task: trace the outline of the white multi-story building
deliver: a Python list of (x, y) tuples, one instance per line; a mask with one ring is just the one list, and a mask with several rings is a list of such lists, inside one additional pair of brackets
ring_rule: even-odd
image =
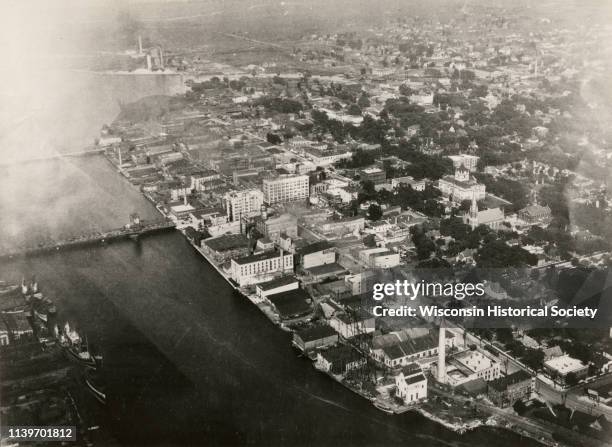
[(427, 397), (427, 379), (423, 373), (419, 365), (415, 363), (412, 363), (400, 369), (399, 369), (395, 375), (396, 395), (403, 400), (405, 404), (413, 404), (426, 399)]
[(263, 186), (264, 200), (267, 204), (271, 204), (294, 201), (305, 199), (309, 196), (309, 177), (305, 175), (287, 175), (271, 179), (265, 179), (263, 182)]
[(264, 202), (264, 196), (263, 192), (257, 189), (247, 189), (249, 190), (232, 191), (225, 194), (224, 199), (227, 214), (229, 221), (237, 221), (242, 217), (246, 218), (255, 216), (260, 214), (262, 206)]
[(400, 254), (384, 248), (373, 248), (360, 251), (359, 256), (360, 260), (373, 268), (390, 268), (399, 265), (400, 261)]
[(474, 198), (476, 201), (483, 200), (486, 195), (486, 188), (484, 184), (480, 184), (470, 175), (470, 171), (466, 168), (462, 166), (456, 170), (454, 176), (446, 175), (439, 179), (438, 183), (438, 187), (443, 195), (455, 202), (459, 203), (465, 200), (470, 200)]
[(190, 186), (192, 190), (196, 190), (200, 191), (205, 189), (205, 184), (214, 180), (220, 180), (220, 175), (217, 171), (211, 170), (203, 170), (191, 174), (190, 179)]
[(329, 321), (329, 325), (337, 331), (343, 338), (348, 339), (360, 335), (368, 334), (375, 331), (375, 317), (364, 311), (349, 315), (345, 313), (339, 313), (333, 316)]
[(395, 188), (402, 184), (409, 185), (416, 191), (422, 191), (426, 188), (426, 183), (424, 179), (419, 180), (415, 180), (412, 176), (405, 176), (404, 177), (394, 178), (390, 180), (391, 186), (393, 188)]
[(313, 148), (309, 148), (305, 150), (305, 156), (317, 167), (323, 167), (331, 165), (340, 160), (345, 159), (349, 159), (352, 157), (352, 153), (349, 151), (334, 150), (330, 151), (326, 151), (318, 149)]
[(453, 355), (446, 367), (444, 381), (451, 386), (455, 387), (467, 382), (481, 378), (485, 381), (492, 381), (502, 376), (501, 367), (500, 363), (491, 355), (480, 350), (467, 350)]
[(230, 269), (231, 278), (241, 287), (248, 285), (256, 284), (272, 280), (275, 276), (279, 276), (280, 274), (293, 272), (293, 255), (280, 250), (280, 253), (274, 252), (268, 252), (237, 259), (232, 259)]

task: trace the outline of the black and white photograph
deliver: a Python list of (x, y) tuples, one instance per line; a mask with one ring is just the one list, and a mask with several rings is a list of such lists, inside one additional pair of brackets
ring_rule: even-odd
[(133, 447), (400, 447), (612, 447), (612, 189), (612, 48), (612, 1), (601, 0), (1, 0), (0, 11), (0, 446)]

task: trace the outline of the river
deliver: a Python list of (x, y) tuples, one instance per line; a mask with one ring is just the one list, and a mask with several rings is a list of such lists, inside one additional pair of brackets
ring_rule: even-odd
[[(61, 320), (71, 321), (104, 355), (108, 399), (106, 428), (124, 445), (204, 444), (209, 445), (245, 444), (260, 445), (465, 445), (473, 446), (531, 444), (516, 435), (484, 428), (460, 437), (414, 413), (390, 417), (321, 373), (293, 351), (288, 334), (278, 329), (249, 301), (235, 293), (177, 232), (147, 236), (136, 242), (129, 240), (0, 263), (0, 278), (18, 282), (23, 275), (36, 274), (43, 291), (57, 303)], [(12, 168), (11, 176), (0, 176), (0, 188), (12, 187), (24, 191), (24, 200), (2, 200), (2, 217), (16, 216), (10, 237), (36, 237), (47, 232), (47, 209), (54, 225), (66, 234), (78, 234), (84, 227), (113, 228), (124, 224), (130, 212), (136, 211), (146, 218), (155, 216), (156, 210), (99, 155), (76, 159), (29, 163)], [(6, 240), (5, 224), (1, 224), (0, 231)], [(28, 173), (37, 179), (35, 187)]]

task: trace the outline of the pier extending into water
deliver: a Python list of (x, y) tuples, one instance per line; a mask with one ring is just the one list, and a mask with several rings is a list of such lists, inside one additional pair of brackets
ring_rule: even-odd
[(57, 251), (68, 248), (112, 241), (125, 238), (134, 238), (145, 234), (171, 230), (175, 228), (175, 223), (170, 220), (142, 221), (138, 220), (123, 227), (104, 232), (98, 232), (85, 234), (67, 239), (42, 242), (36, 245), (18, 248), (5, 251), (0, 251), (0, 258), (11, 258), (21, 256), (33, 255), (43, 253)]

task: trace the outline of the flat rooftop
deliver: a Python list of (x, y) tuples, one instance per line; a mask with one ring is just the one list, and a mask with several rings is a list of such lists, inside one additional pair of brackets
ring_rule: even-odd
[(487, 369), (493, 366), (494, 362), (488, 357), (479, 351), (464, 351), (454, 356), (453, 359), (460, 364), (473, 372), (479, 372)]
[[(245, 257), (236, 259), (234, 259), (235, 262), (242, 265), (265, 260), (275, 258), (280, 258), (280, 252), (266, 252), (264, 253), (258, 254)], [(286, 256), (290, 253), (285, 253)]]
[(285, 319), (298, 317), (308, 313), (312, 310), (311, 306), (306, 300), (311, 299), (310, 295), (303, 289), (298, 289), (270, 295), (267, 298), (277, 309), (281, 318)]
[(559, 373), (563, 375), (584, 369), (585, 365), (579, 360), (573, 358), (568, 355), (563, 356), (554, 358), (545, 362), (544, 365), (559, 372)]
[(324, 274), (339, 273), (347, 270), (341, 265), (335, 262), (333, 263), (327, 264), (310, 268), (305, 270), (309, 273), (314, 276)]
[(300, 337), (304, 342), (314, 341), (329, 337), (338, 336), (337, 332), (331, 327), (327, 325), (316, 325), (318, 326), (307, 327), (309, 328), (300, 329), (296, 331), (296, 335)]
[(270, 281), (264, 282), (257, 285), (256, 287), (264, 291), (273, 289), (298, 282), (297, 278), (293, 275), (289, 275), (274, 279)]
[(203, 243), (211, 249), (217, 251), (226, 251), (238, 248), (243, 248), (248, 247), (249, 241), (245, 235), (241, 234), (229, 234), (203, 240)]

